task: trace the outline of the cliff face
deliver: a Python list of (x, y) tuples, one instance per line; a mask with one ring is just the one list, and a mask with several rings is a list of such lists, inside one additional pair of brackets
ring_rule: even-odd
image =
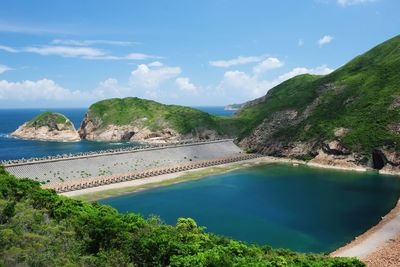
[(103, 100), (92, 105), (87, 112), (79, 130), (80, 138), (91, 140), (116, 141), (136, 141), (154, 143), (164, 143), (190, 139), (201, 140), (213, 139), (230, 136), (224, 130), (219, 122), (219, 118), (201, 111), (192, 108), (172, 105), (164, 105), (153, 101), (136, 98), (131, 98)]
[(400, 36), (397, 36), (349, 62), (329, 75), (323, 76), (303, 75), (295, 77), (270, 90), (265, 96), (245, 104), (237, 115), (237, 119), (242, 120), (244, 126), (239, 136), (239, 144), (244, 148), (251, 151), (255, 151), (268, 155), (301, 158), (316, 163), (349, 167), (369, 167), (388, 172), (400, 171), (400, 75)]
[(52, 141), (79, 141), (80, 138), (78, 133), (71, 122), (64, 115), (57, 113), (50, 112), (46, 112), (39, 115), (30, 121), (23, 124), (15, 131), (10, 135), (18, 138), (27, 139), (37, 140)]

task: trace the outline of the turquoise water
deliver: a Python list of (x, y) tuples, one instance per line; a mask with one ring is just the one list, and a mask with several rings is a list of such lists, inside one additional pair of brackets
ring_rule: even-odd
[(304, 166), (294, 167), (288, 165), (274, 164), (255, 167), (220, 175), (216, 175), (197, 180), (102, 200), (101, 203), (108, 204), (123, 212), (133, 212), (148, 216), (155, 213), (168, 224), (174, 224), (179, 217), (190, 217), (195, 219), (199, 225), (207, 227), (207, 231), (231, 237), (251, 243), (268, 244), (274, 247), (281, 247), (303, 252), (329, 252), (349, 241), (377, 223), (395, 204), (400, 194), (400, 179), (396, 177), (384, 176), (373, 173), (362, 173), (310, 168)]

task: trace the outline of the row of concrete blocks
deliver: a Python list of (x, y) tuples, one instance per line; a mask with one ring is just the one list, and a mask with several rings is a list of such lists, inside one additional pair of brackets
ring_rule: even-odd
[(252, 159), (262, 156), (258, 154), (241, 154), (239, 155), (231, 156), (220, 158), (208, 160), (198, 161), (181, 165), (147, 170), (136, 172), (121, 174), (117, 174), (110, 176), (103, 176), (88, 178), (77, 181), (70, 181), (54, 184), (48, 184), (43, 186), (43, 188), (56, 190), (59, 193), (77, 190), (105, 185), (109, 184), (129, 181), (137, 179), (146, 178), (166, 174), (174, 173), (194, 169), (213, 166), (218, 165)]

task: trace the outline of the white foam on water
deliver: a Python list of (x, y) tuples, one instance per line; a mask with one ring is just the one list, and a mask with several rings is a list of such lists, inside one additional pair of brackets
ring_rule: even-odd
[(0, 133), (0, 138), (11, 138), (11, 136), (9, 134), (5, 133)]

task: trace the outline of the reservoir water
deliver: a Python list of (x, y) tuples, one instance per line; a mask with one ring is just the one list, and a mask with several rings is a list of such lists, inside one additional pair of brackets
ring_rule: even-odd
[(196, 220), (198, 225), (207, 227), (207, 231), (227, 236), (250, 243), (267, 244), (273, 247), (281, 247), (303, 252), (329, 252), (348, 242), (374, 225), (388, 212), (394, 207), (400, 194), (400, 178), (375, 174), (311, 168), (304, 166), (293, 167), (283, 164), (272, 164), (259, 166), (219, 175), (214, 175), (198, 180), (151, 189), (122, 196), (105, 199), (99, 202), (115, 207), (121, 212), (134, 212), (147, 216), (155, 214), (168, 224), (175, 224), (178, 217), (190, 217)]

